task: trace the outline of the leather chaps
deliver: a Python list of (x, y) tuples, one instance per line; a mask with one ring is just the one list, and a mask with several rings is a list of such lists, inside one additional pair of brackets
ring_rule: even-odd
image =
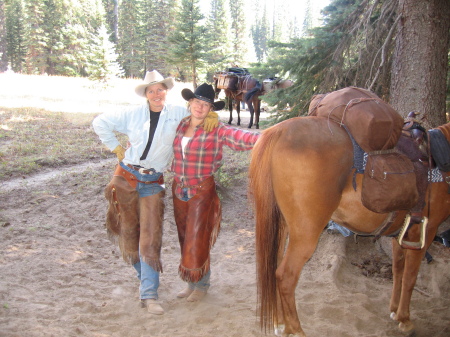
[(196, 187), (198, 192), (196, 195), (187, 201), (180, 200), (174, 193), (177, 184), (175, 179), (172, 186), (175, 221), (177, 226), (179, 240), (181, 251), (181, 260), (179, 268), (179, 274), (182, 279), (187, 282), (197, 282), (210, 270), (210, 251), (214, 244), (218, 235), (220, 229), (221, 213), (221, 205), (220, 200), (216, 192), (214, 178), (211, 176)]

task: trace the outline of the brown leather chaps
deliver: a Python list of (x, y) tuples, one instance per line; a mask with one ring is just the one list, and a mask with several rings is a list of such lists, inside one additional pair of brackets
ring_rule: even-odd
[(162, 267), (160, 256), (162, 240), (164, 207), (164, 200), (165, 190), (153, 195), (140, 198), (138, 192), (127, 181), (124, 177), (115, 175), (105, 189), (105, 196), (109, 203), (107, 213), (106, 226), (109, 237), (118, 243), (120, 249), (124, 260), (129, 263), (134, 264), (139, 261), (139, 251), (144, 262), (151, 266), (155, 271), (162, 272)]
[(210, 251), (214, 244), (218, 235), (220, 229), (221, 213), (221, 205), (220, 200), (216, 192), (214, 178), (211, 176), (198, 185), (198, 193), (188, 201), (182, 201), (174, 193), (177, 184), (175, 179), (172, 186), (174, 211), (181, 251), (181, 260), (179, 268), (179, 274), (182, 279), (187, 282), (197, 282), (210, 270)]

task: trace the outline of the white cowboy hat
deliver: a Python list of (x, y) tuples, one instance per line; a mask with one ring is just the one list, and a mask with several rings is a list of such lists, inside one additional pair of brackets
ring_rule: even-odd
[(173, 88), (174, 84), (175, 84), (174, 79), (169, 77), (165, 79), (164, 78), (157, 70), (154, 70), (150, 72), (147, 72), (144, 79), (143, 84), (138, 85), (135, 89), (135, 91), (139, 96), (146, 97), (145, 90), (147, 86), (151, 85), (161, 83), (165, 84), (169, 90), (170, 89)]

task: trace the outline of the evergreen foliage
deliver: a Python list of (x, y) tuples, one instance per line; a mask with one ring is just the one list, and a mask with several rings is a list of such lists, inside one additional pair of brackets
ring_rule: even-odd
[(233, 65), (242, 66), (246, 58), (247, 51), (248, 51), (246, 34), (245, 13), (244, 8), (245, 8), (243, 0), (229, 0), (230, 12), (231, 19), (232, 49), (232, 61)]
[(87, 69), (86, 69), (90, 79), (105, 85), (109, 82), (108, 81), (114, 78), (123, 76), (123, 71), (117, 61), (117, 55), (114, 50), (114, 44), (109, 39), (109, 35), (105, 26), (101, 26), (97, 34), (91, 34), (90, 52), (87, 59)]
[[(118, 47), (119, 61), (125, 72), (125, 77), (138, 78), (143, 78), (145, 66), (143, 62), (144, 56), (144, 41), (141, 37), (143, 23), (141, 18), (142, 14), (140, 5), (141, 1), (137, 0), (123, 0), (118, 4), (120, 5), (118, 25), (119, 32), (118, 41)], [(152, 10), (150, 8), (146, 10)]]
[(230, 25), (229, 26), (230, 19), (229, 12), (225, 0), (211, 0), (211, 6), (209, 14), (206, 24), (207, 38), (207, 52), (205, 60), (206, 62), (206, 79), (209, 83), (213, 81), (213, 76), (215, 72), (223, 70), (228, 67), (232, 60)]
[[(269, 44), (270, 53), (267, 61), (264, 65), (256, 64), (251, 68), (251, 72), (259, 75), (278, 76), (294, 80), (295, 84), (291, 87), (282, 91), (276, 91), (264, 97), (265, 102), (282, 108), (289, 104), (293, 109), (280, 111), (275, 117), (275, 121), (306, 114), (311, 97), (318, 92), (324, 93), (348, 86), (366, 87), (376, 92), (380, 97), (385, 98), (389, 90), (390, 79), (389, 75), (390, 65), (390, 56), (392, 52), (392, 32), (396, 15), (396, 1), (335, 0), (323, 10), (324, 26), (313, 28), (304, 33), (302, 38), (292, 40), (288, 43), (279, 43), (272, 41)], [(306, 17), (304, 27), (308, 26)]]
[[(98, 81), (106, 81), (113, 76), (121, 76), (143, 78), (145, 72), (156, 69), (166, 76), (173, 76), (182, 81), (192, 81), (195, 87), (200, 79), (211, 82), (213, 73), (231, 66), (249, 67), (248, 49), (253, 50), (258, 62), (250, 67), (251, 74), (261, 80), (270, 77), (288, 78), (296, 82), (293, 87), (264, 96), (264, 100), (281, 111), (274, 117), (276, 121), (306, 113), (310, 98), (314, 93), (331, 91), (350, 85), (368, 88), (384, 99), (389, 99), (396, 29), (399, 18), (398, 0), (333, 0), (322, 10), (323, 22), (321, 27), (313, 27), (312, 10), (313, 1), (306, 0), (306, 12), (302, 21), (287, 11), (287, 0), (273, 1), (273, 8), (265, 8), (266, 0), (209, 0), (210, 10), (205, 18), (200, 10), (198, 0), (0, 0), (0, 71), (5, 71), (9, 66), (13, 71), (25, 73), (90, 77)], [(251, 16), (253, 24), (247, 31), (246, 16)], [(444, 0), (431, 0), (444, 4)], [(288, 103), (291, 109), (284, 109)]]
[(25, 59), (26, 52), (25, 45), (26, 33), (25, 20), (23, 12), (22, 0), (10, 0), (6, 2), (6, 18), (5, 18), (7, 50), (8, 58), (11, 69), (16, 72), (22, 71)]
[(7, 44), (6, 38), (7, 30), (6, 32), (5, 2), (4, 0), (0, 0), (0, 72), (4, 72), (8, 69)]
[(268, 53), (268, 43), (270, 34), (270, 30), (266, 7), (264, 6), (261, 19), (257, 19), (251, 30), (253, 43), (257, 60), (258, 62), (262, 62), (265, 60)]
[[(166, 75), (171, 74), (176, 74), (176, 68), (167, 62), (168, 46), (169, 42), (168, 38), (169, 34), (174, 28), (175, 17), (177, 8), (177, 0), (147, 0), (146, 9), (143, 10), (143, 22), (145, 23), (142, 34), (144, 41), (144, 55), (145, 59), (144, 63), (146, 71), (151, 71), (156, 68), (161, 73)], [(165, 20), (161, 20), (161, 18), (166, 18)]]
[(205, 60), (207, 53), (207, 49), (208, 45), (206, 37), (206, 28), (201, 21), (205, 18), (199, 9), (199, 0), (182, 0), (180, 10), (176, 18), (176, 25), (174, 30), (168, 39), (171, 43), (171, 47), (168, 58), (170, 63), (177, 66), (180, 78), (183, 82), (187, 80), (193, 83), (195, 89), (198, 83), (199, 75), (198, 71), (205, 67)]

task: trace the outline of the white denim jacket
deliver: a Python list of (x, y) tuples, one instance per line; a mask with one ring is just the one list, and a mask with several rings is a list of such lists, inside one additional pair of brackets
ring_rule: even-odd
[(146, 160), (139, 160), (148, 142), (150, 122), (150, 113), (148, 103), (132, 109), (118, 112), (104, 113), (96, 117), (92, 124), (95, 131), (104, 145), (112, 151), (120, 144), (116, 137), (114, 130), (127, 135), (131, 145), (126, 151), (123, 163), (142, 166), (147, 169), (153, 168), (156, 172), (164, 172), (170, 163), (173, 153), (173, 141), (175, 137), (176, 130), (181, 120), (189, 114), (186, 107), (174, 105), (165, 105), (161, 113), (151, 146), (148, 154)]

